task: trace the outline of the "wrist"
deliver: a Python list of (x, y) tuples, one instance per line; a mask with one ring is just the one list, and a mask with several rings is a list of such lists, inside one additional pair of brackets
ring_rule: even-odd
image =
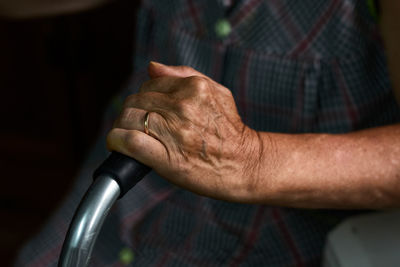
[(272, 180), (270, 179), (276, 171), (276, 157), (277, 151), (274, 136), (269, 133), (256, 131), (246, 126), (243, 131), (240, 152), (237, 156), (237, 161), (240, 167), (240, 171), (237, 172), (237, 177), (234, 183), (232, 194), (234, 201), (249, 203), (266, 203), (265, 195), (270, 196), (269, 189), (272, 188), (270, 184)]
[(251, 139), (254, 146), (258, 147), (258, 150), (253, 149), (252, 153), (248, 154), (248, 159), (250, 159), (256, 163), (251, 174), (246, 176), (246, 194), (244, 202), (253, 203), (260, 203), (274, 205), (279, 205), (283, 203), (286, 197), (287, 190), (286, 186), (290, 186), (290, 175), (294, 170), (295, 166), (287, 165), (289, 159), (293, 156), (293, 152), (296, 152), (296, 147), (299, 145), (298, 140), (295, 135), (266, 132), (259, 132), (253, 131), (253, 133), (258, 138)]
[(281, 146), (278, 134), (267, 132), (256, 132), (260, 149), (257, 158), (258, 165), (257, 170), (252, 178), (253, 182), (252, 190), (249, 201), (253, 203), (276, 203), (276, 194), (278, 182), (276, 178), (279, 177), (279, 173), (282, 159)]

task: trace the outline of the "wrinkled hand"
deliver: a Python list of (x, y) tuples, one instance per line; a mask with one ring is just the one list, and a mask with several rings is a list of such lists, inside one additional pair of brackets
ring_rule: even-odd
[[(242, 123), (237, 111), (231, 92), (226, 88), (188, 66), (168, 66), (152, 62), (149, 66), (149, 74), (151, 79), (143, 84), (139, 93), (129, 96), (124, 103), (124, 107), (107, 138), (108, 150), (117, 151), (134, 158), (152, 168), (161, 176), (173, 183), (196, 193), (214, 198), (235, 201), (243, 201), (255, 186), (260, 157), (262, 156), (262, 143), (257, 133)], [(144, 134), (144, 116), (149, 111), (149, 134)]]

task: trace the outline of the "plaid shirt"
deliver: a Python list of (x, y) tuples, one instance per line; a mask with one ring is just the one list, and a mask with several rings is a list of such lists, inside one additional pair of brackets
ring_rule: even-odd
[[(392, 95), (384, 54), (376, 24), (368, 11), (366, 1), (346, 0), (250, 0), (246, 1), (186, 0), (144, 0), (138, 15), (134, 64), (135, 70), (128, 86), (115, 102), (119, 103), (126, 96), (136, 91), (147, 78), (146, 69), (149, 59), (172, 65), (189, 65), (224, 85), (232, 91), (243, 121), (255, 130), (292, 133), (315, 132), (342, 133), (399, 121), (400, 113)], [(326, 235), (336, 224), (354, 212), (350, 211), (308, 210), (230, 203), (202, 197), (176, 187), (151, 173), (114, 206), (96, 243), (92, 261), (92, 266), (122, 266), (126, 264), (138, 266), (319, 266)], [(104, 131), (88, 159), (70, 196), (41, 232), (24, 247), (17, 262), (17, 266), (55, 266), (72, 215), (91, 181), (91, 173), (107, 155), (104, 146), (105, 134), (119, 110), (112, 107), (107, 115)]]

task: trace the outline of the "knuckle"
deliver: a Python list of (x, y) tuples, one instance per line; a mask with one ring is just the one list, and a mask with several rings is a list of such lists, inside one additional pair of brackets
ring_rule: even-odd
[(129, 96), (126, 101), (127, 101), (127, 105), (123, 106), (125, 107), (140, 108), (138, 107), (143, 108), (143, 105), (149, 101), (150, 98), (151, 100), (151, 93), (149, 92), (140, 92)]
[(186, 115), (190, 113), (193, 109), (193, 106), (190, 100), (186, 99), (181, 99), (176, 105), (177, 110), (179, 114)]
[(184, 79), (187, 87), (193, 92), (194, 96), (198, 97), (201, 99), (206, 99), (209, 93), (209, 83), (207, 79), (203, 77), (197, 76), (191, 76)]
[(207, 86), (207, 80), (205, 78), (198, 76), (190, 76), (186, 78), (185, 77), (186, 82), (192, 87), (201, 88), (203, 88)]
[(119, 119), (121, 121), (130, 121), (134, 118), (135, 114), (134, 116), (134, 110), (132, 108), (126, 107), (124, 108), (123, 108), (120, 114)]
[(133, 131), (128, 131), (125, 136), (124, 142), (127, 149), (131, 152), (136, 151), (139, 146), (140, 148), (140, 135), (138, 131), (132, 130)]
[(180, 143), (184, 145), (188, 145), (192, 143), (193, 141), (193, 135), (191, 130), (186, 128), (181, 128), (178, 135), (179, 141)]
[(206, 79), (201, 77), (195, 76), (194, 80), (193, 80), (195, 92), (199, 97), (206, 97), (208, 94), (209, 85), (207, 80)]
[(179, 65), (181, 66), (177, 66), (178, 70), (181, 72), (185, 73), (192, 72), (194, 69), (188, 66), (184, 65)]
[(114, 128), (112, 129), (111, 129), (108, 133), (106, 137), (106, 141), (107, 147), (110, 151), (111, 150), (113, 149), (115, 144), (114, 140), (116, 135), (117, 135), (116, 133), (116, 129)]

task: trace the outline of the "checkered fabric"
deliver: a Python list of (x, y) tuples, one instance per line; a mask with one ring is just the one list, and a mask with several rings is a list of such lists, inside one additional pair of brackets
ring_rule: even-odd
[[(264, 131), (294, 133), (314, 132), (341, 133), (398, 122), (400, 118), (400, 112), (392, 94), (383, 50), (377, 26), (369, 12), (366, 1), (346, 0), (250, 0), (246, 1), (186, 0), (144, 0), (138, 15), (134, 64), (135, 68), (128, 86), (116, 101), (121, 102), (124, 97), (136, 91), (147, 78), (146, 68), (150, 59), (172, 65), (188, 65), (204, 73), (230, 89), (233, 94), (243, 121), (253, 129)], [(123, 266), (128, 262), (120, 260), (120, 251), (132, 250), (133, 254), (132, 266), (320, 266), (321, 254), (327, 232), (339, 222), (357, 211), (306, 210), (257, 205), (230, 203), (202, 197), (176, 187), (152, 173), (125, 196), (113, 209), (100, 234), (93, 253), (92, 266)], [(105, 134), (119, 110), (112, 107), (107, 115), (104, 130), (86, 163), (68, 199), (39, 234), (25, 246), (18, 259), (16, 266), (56, 266), (66, 231), (74, 211), (91, 181), (91, 173), (107, 155), (104, 146)], [(221, 19), (225, 21), (224, 36), (218, 33), (216, 25)]]

